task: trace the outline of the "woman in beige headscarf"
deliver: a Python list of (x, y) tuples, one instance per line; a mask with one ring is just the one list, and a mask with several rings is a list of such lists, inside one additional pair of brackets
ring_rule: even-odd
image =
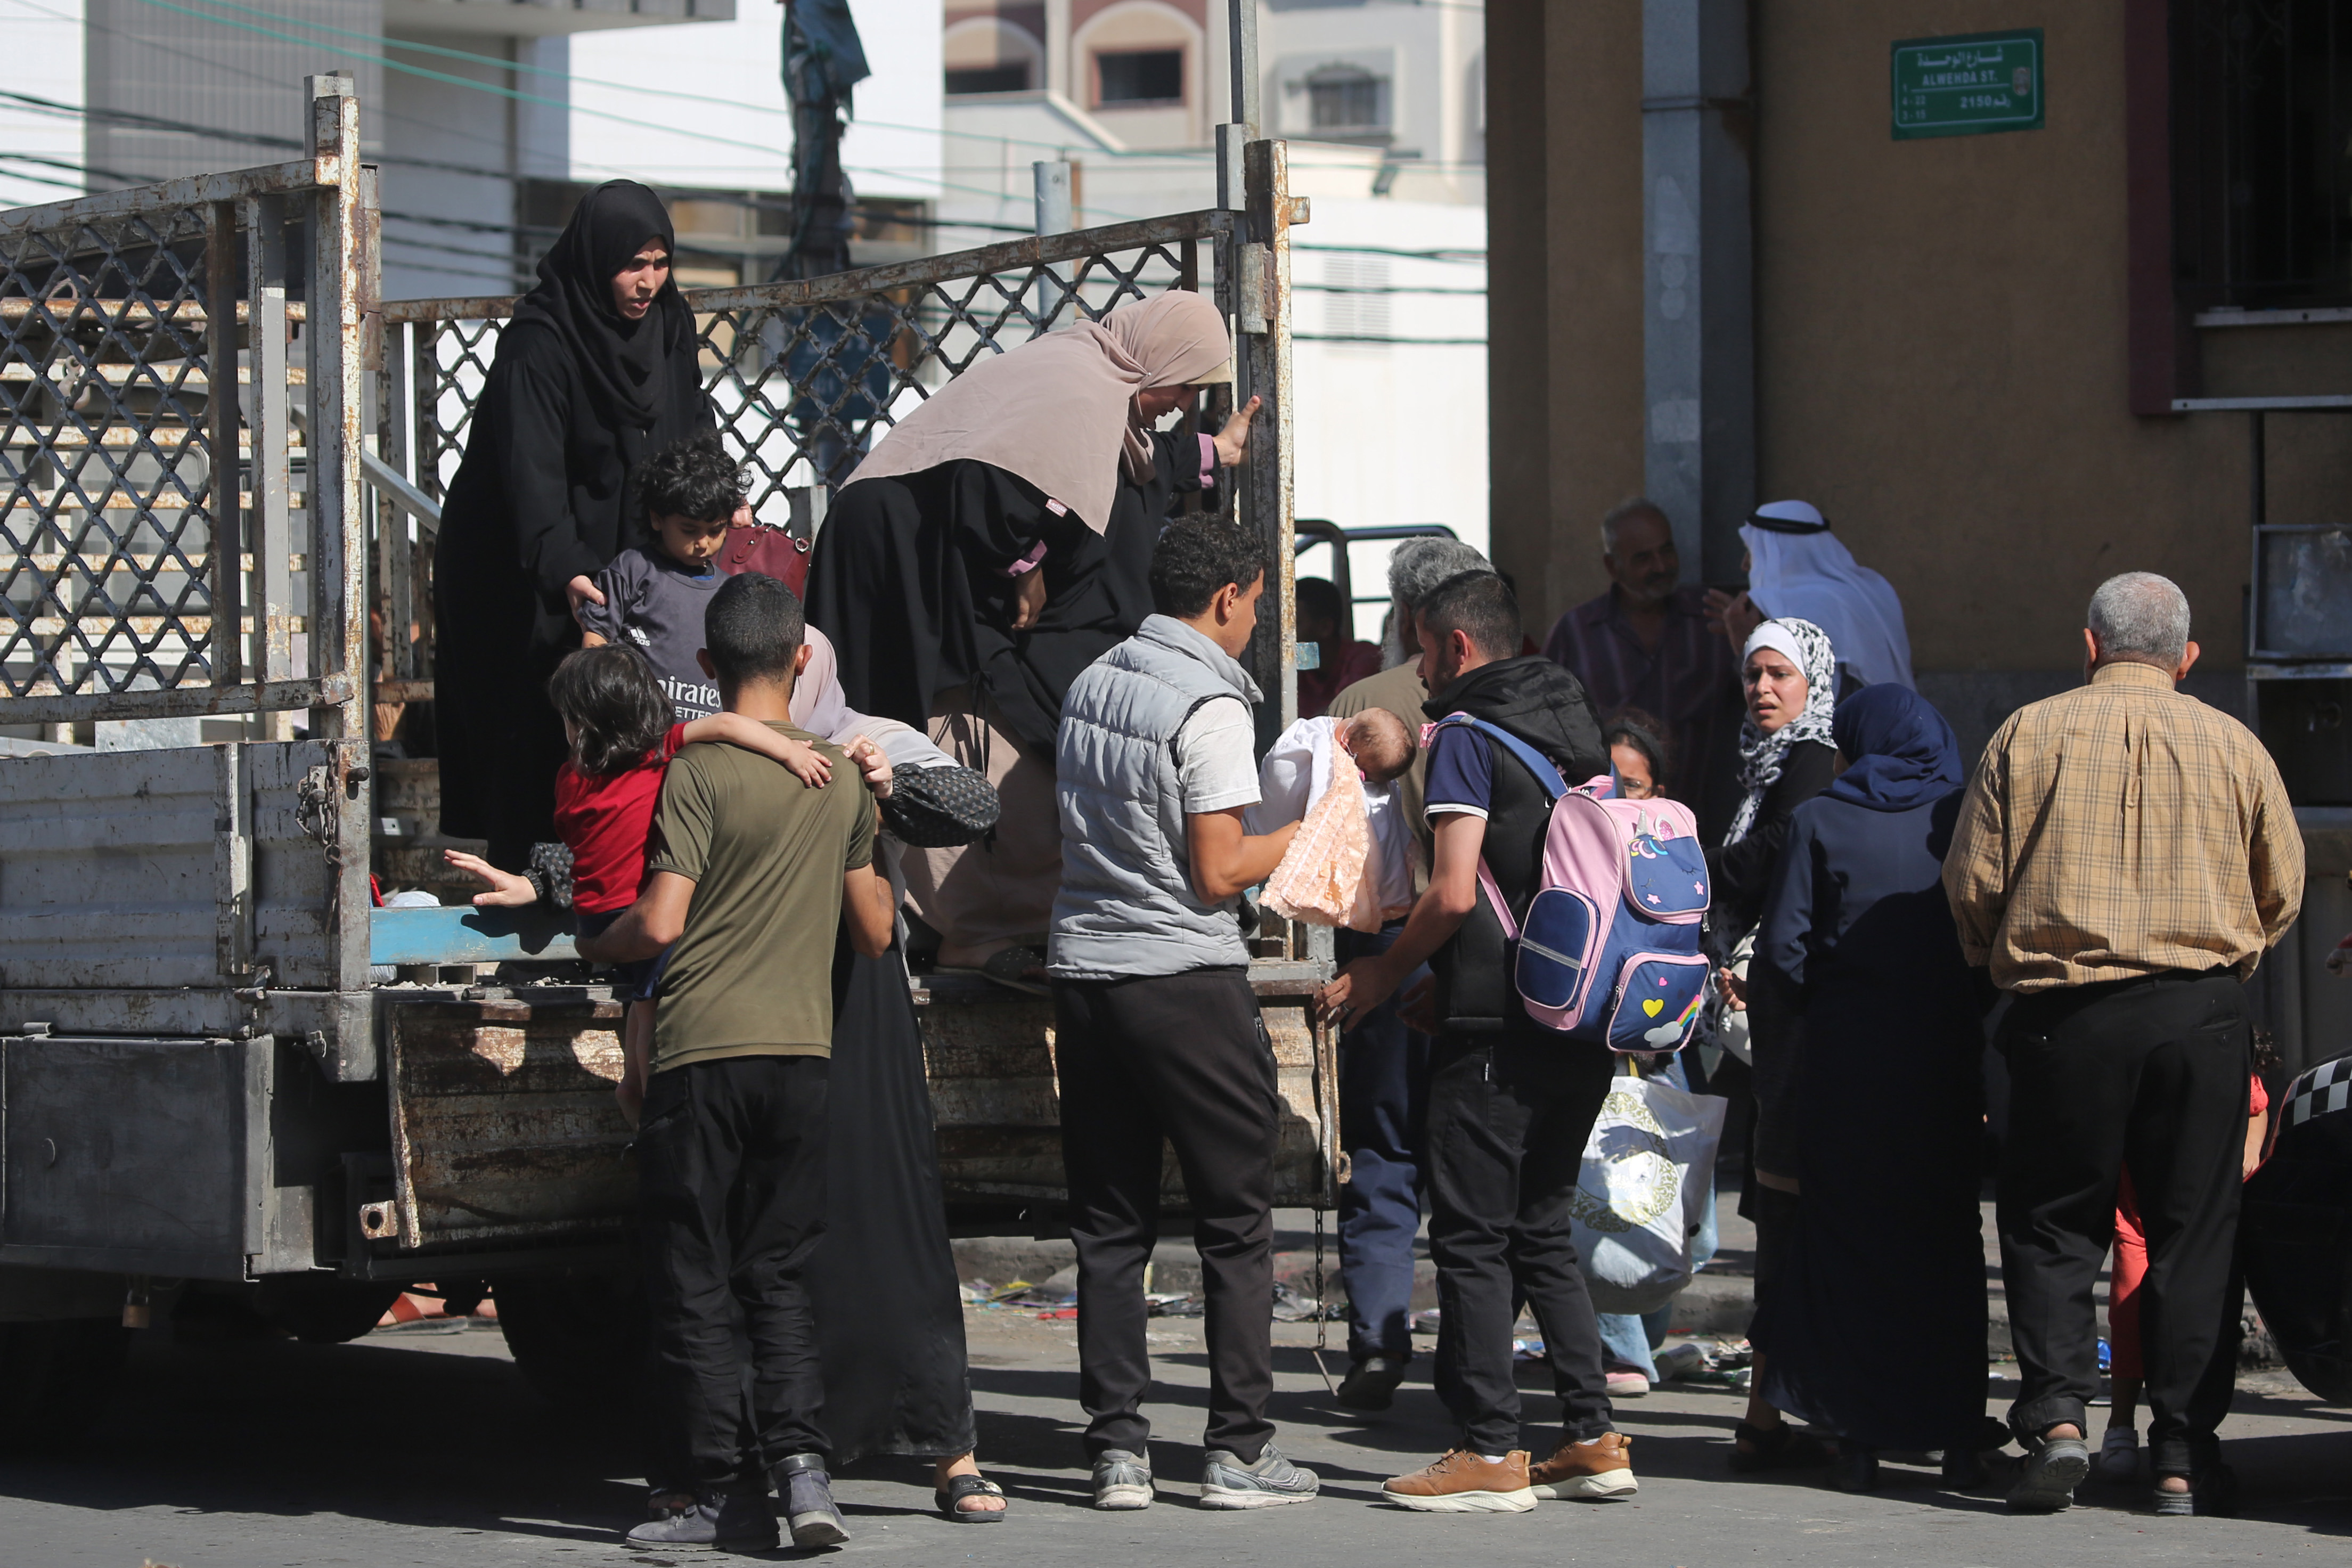
[(982, 360), (935, 394), (882, 438), (834, 502), (814, 552), (808, 585), (808, 618), (832, 639), (848, 707), (924, 728), (959, 763), (983, 771), (999, 790), (1003, 814), (992, 838), (962, 849), (910, 851), (905, 864), (910, 903), (941, 936), (939, 962), (1042, 993), (1042, 940), (1061, 872), (1052, 757), (1062, 700), (1075, 676), (1151, 614), (1147, 570), (1159, 531), (1179, 496), (1214, 487), (1217, 468), (1243, 459), (1255, 398), (1213, 437), (1177, 437), (1154, 428), (1168, 414), (1189, 407), (1200, 387), (1231, 381), (1231, 337), (1213, 300), (1173, 289)]

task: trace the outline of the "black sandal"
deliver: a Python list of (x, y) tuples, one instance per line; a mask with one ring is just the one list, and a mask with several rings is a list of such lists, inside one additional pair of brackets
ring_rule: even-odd
[[(1752, 1473), (1774, 1469), (1814, 1468), (1828, 1464), (1832, 1457), (1827, 1447), (1811, 1432), (1798, 1430), (1785, 1421), (1769, 1428), (1760, 1428), (1742, 1420), (1735, 1427), (1735, 1447), (1730, 1457), (1730, 1468), (1738, 1473)], [(1736, 1446), (1742, 1439), (1754, 1445), (1752, 1450), (1743, 1451)]]
[(960, 1522), (992, 1522), (1002, 1519), (1007, 1510), (963, 1510), (958, 1506), (963, 1499), (979, 1496), (1003, 1498), (1006, 1495), (998, 1484), (980, 1475), (968, 1474), (950, 1477), (946, 1489), (934, 1490), (937, 1510), (947, 1519)]

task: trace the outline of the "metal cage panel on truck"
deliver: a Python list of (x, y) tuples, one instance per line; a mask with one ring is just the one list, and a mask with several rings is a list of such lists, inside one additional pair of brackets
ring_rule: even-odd
[(176, 180), (0, 215), (0, 724), (309, 710), (312, 734), (330, 734), (357, 716), (363, 560), (344, 542), (358, 505), (363, 315), (372, 284), (368, 176), (357, 161), (358, 105), (343, 78), (314, 78), (311, 156), (282, 164)]

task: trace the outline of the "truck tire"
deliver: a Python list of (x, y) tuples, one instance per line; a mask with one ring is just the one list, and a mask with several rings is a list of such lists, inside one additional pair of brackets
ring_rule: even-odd
[(370, 1332), (402, 1293), (401, 1285), (342, 1279), (329, 1274), (269, 1275), (256, 1283), (253, 1308), (266, 1322), (310, 1344), (346, 1343)]
[(85, 1436), (109, 1403), (121, 1375), (130, 1346), (130, 1331), (110, 1320), (90, 1319), (0, 1323), (0, 1453), (46, 1452)]
[(534, 1391), (559, 1406), (577, 1414), (629, 1407), (636, 1401), (642, 1384), (647, 1330), (641, 1286), (632, 1275), (520, 1277), (499, 1279), (492, 1289), (499, 1324), (519, 1370)]

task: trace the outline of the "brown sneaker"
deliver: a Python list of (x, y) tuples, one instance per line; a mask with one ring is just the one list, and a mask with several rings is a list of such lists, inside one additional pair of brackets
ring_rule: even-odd
[(1519, 1512), (1536, 1508), (1536, 1493), (1530, 1489), (1527, 1451), (1514, 1450), (1498, 1461), (1488, 1462), (1470, 1451), (1456, 1449), (1418, 1472), (1387, 1480), (1382, 1489), (1385, 1500), (1409, 1510), (1437, 1512)]
[(1528, 1479), (1535, 1495), (1559, 1500), (1604, 1501), (1632, 1497), (1639, 1490), (1630, 1462), (1630, 1436), (1611, 1432), (1589, 1442), (1566, 1441), (1551, 1457), (1532, 1468)]

